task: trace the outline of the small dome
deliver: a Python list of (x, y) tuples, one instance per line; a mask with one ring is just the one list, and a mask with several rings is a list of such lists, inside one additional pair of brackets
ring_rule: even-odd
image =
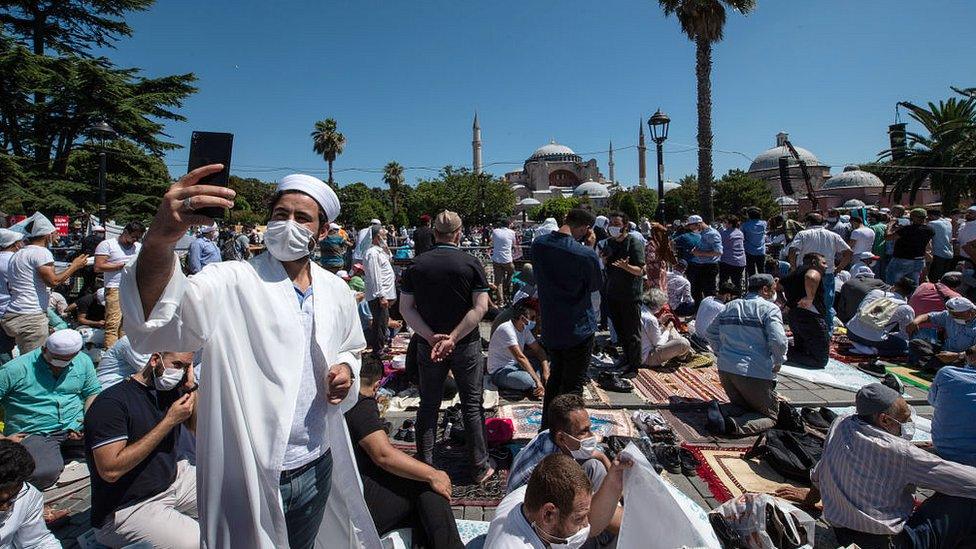
[(798, 204), (797, 200), (787, 196), (782, 196), (775, 199), (776, 203), (781, 206), (797, 206)]
[(864, 208), (866, 205), (862, 200), (852, 199), (847, 201), (843, 204), (842, 208)]
[(663, 184), (664, 193), (666, 194), (673, 190), (681, 188), (681, 185), (671, 180), (666, 180)]
[(884, 187), (882, 180), (877, 176), (873, 174), (859, 169), (859, 166), (850, 165), (845, 167), (843, 172), (828, 179), (822, 186), (823, 189), (856, 188), (880, 188)]
[(609, 191), (606, 185), (593, 181), (587, 181), (577, 186), (573, 192), (573, 195), (578, 197), (585, 196), (594, 199), (608, 198), (610, 195)]
[[(777, 134), (777, 146), (769, 149), (761, 153), (753, 160), (748, 171), (753, 172), (768, 170), (778, 169), (779, 165), (779, 158), (784, 156), (789, 157), (789, 166), (797, 166), (798, 162), (792, 155), (785, 143), (788, 135), (784, 133)], [(821, 166), (820, 161), (813, 153), (803, 148), (794, 146), (802, 161), (803, 159), (808, 166)]]
[(553, 139), (550, 143), (539, 148), (530, 156), (529, 160), (559, 160), (564, 158), (569, 159), (578, 159), (580, 158), (573, 150), (566, 146), (556, 143)]

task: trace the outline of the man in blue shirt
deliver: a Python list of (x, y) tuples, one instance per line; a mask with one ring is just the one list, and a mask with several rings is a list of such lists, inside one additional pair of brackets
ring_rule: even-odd
[(938, 209), (928, 209), (927, 214), (928, 220), (927, 224), (934, 232), (931, 242), (932, 259), (928, 271), (928, 278), (930, 282), (938, 282), (945, 273), (954, 270), (954, 252), (952, 244), (953, 230), (952, 223), (949, 219), (942, 216), (942, 211)]
[(683, 259), (690, 264), (692, 257), (692, 250), (700, 244), (701, 235), (687, 227), (678, 229), (683, 231), (673, 239), (675, 254), (678, 259)]
[(971, 301), (963, 297), (952, 297), (946, 301), (946, 310), (920, 315), (904, 328), (910, 337), (918, 333), (920, 325), (929, 322), (942, 333), (941, 343), (919, 338), (912, 339), (909, 344), (909, 357), (910, 363), (933, 372), (945, 365), (962, 365), (965, 360), (965, 351), (976, 344), (976, 305)]
[(740, 436), (756, 434), (774, 426), (779, 413), (779, 401), (776, 389), (776, 374), (786, 359), (788, 343), (779, 306), (772, 302), (776, 283), (770, 274), (758, 274), (748, 278), (748, 293), (744, 298), (730, 301), (707, 329), (707, 337), (716, 357), (721, 382), (731, 404), (721, 407), (716, 400), (710, 403), (708, 413), (708, 428), (715, 433)]
[(188, 265), (190, 274), (196, 274), (208, 264), (221, 261), (221, 254), (219, 249), (215, 242), (218, 234), (216, 225), (205, 226), (200, 229), (200, 235), (190, 244), (188, 254)]
[(559, 229), (536, 238), (532, 241), (531, 253), (543, 321), (541, 331), (544, 344), (550, 356), (550, 375), (545, 388), (541, 431), (548, 428), (547, 411), (554, 397), (568, 393), (581, 394), (585, 384), (597, 326), (597, 319), (593, 305), (593, 294), (598, 293), (602, 284), (602, 277), (598, 257), (592, 247), (595, 239), (592, 229), (596, 216), (584, 209), (573, 209), (567, 215), (564, 223)]
[(976, 346), (966, 349), (966, 367), (947, 366), (940, 369), (929, 390), (928, 401), (934, 408), (931, 433), (936, 452), (941, 458), (976, 467)]
[(766, 245), (767, 223), (762, 218), (762, 211), (756, 207), (752, 207), (747, 210), (748, 219), (742, 223), (741, 230), (744, 236), (744, 247), (746, 255), (746, 278), (763, 272), (766, 253)]
[(698, 232), (701, 237), (700, 242), (691, 251), (692, 256), (689, 263), (688, 276), (692, 290), (692, 295), (697, 307), (705, 297), (716, 295), (717, 291), (720, 259), (723, 253), (722, 237), (718, 231), (706, 224), (700, 216), (694, 215), (688, 217), (686, 225), (693, 230)]

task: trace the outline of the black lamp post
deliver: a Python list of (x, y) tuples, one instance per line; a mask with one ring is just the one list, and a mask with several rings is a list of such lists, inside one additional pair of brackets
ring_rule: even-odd
[(117, 134), (114, 130), (107, 122), (103, 120), (91, 127), (89, 131), (98, 143), (98, 151), (99, 165), (98, 184), (99, 192), (98, 215), (100, 224), (104, 227), (106, 222), (107, 215), (106, 192), (106, 153), (105, 142), (116, 137)]
[(658, 109), (647, 121), (651, 133), (652, 139), (656, 143), (657, 161), (658, 191), (658, 203), (655, 218), (660, 223), (665, 223), (664, 215), (665, 197), (663, 181), (664, 168), (663, 161), (663, 144), (668, 136), (670, 118)]

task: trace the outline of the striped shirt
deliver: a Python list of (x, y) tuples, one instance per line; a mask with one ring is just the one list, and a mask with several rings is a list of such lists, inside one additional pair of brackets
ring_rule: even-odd
[(871, 534), (894, 535), (900, 532), (914, 508), (914, 494), (916, 487), (930, 489), (950, 496), (976, 498), (976, 468), (944, 460), (874, 426), (854, 415), (834, 423), (828, 435), (821, 460), (811, 473), (811, 479), (819, 488), (824, 508), (823, 518), (833, 526)]

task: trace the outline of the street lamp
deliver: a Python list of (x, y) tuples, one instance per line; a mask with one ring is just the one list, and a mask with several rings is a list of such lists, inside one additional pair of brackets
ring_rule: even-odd
[(98, 149), (99, 167), (98, 182), (99, 192), (98, 215), (100, 224), (104, 227), (106, 222), (107, 213), (106, 194), (106, 156), (105, 141), (113, 139), (118, 135), (115, 131), (107, 122), (103, 120), (94, 125), (89, 129), (89, 133), (95, 138), (98, 143)]
[(664, 212), (665, 200), (664, 185), (663, 144), (668, 136), (670, 118), (658, 109), (647, 121), (651, 133), (652, 139), (656, 143), (657, 161), (658, 189), (658, 202), (656, 214), (656, 220), (660, 223), (664, 223)]

